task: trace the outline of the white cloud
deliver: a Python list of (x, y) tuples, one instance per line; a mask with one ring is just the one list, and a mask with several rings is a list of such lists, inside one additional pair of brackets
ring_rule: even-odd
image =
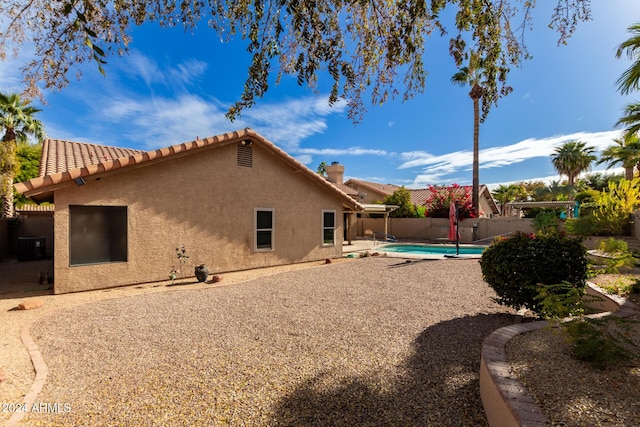
[(366, 149), (359, 147), (349, 147), (351, 148), (339, 149), (325, 149), (303, 148), (296, 151), (298, 153), (311, 155), (332, 156), (339, 156), (350, 155), (357, 156), (366, 155), (387, 156), (388, 154), (385, 150), (371, 149)]
[(234, 126), (253, 128), (287, 151), (296, 152), (302, 140), (314, 135), (323, 133), (327, 128), (326, 120), (329, 115), (343, 112), (346, 106), (345, 102), (339, 101), (330, 106), (328, 96), (320, 96), (286, 100), (276, 104), (260, 103), (243, 112), (242, 116), (233, 123)]
[[(88, 98), (85, 91), (66, 90), (65, 95), (67, 105), (84, 105), (87, 112), (74, 130), (75, 134), (90, 134), (102, 144), (121, 146), (137, 146), (141, 148), (152, 149), (192, 140), (197, 136), (202, 138), (248, 127), (252, 128), (288, 152), (294, 153), (304, 139), (326, 131), (328, 116), (345, 111), (346, 104), (343, 100), (329, 106), (328, 96), (311, 96), (272, 103), (261, 102), (246, 111), (232, 123), (225, 116), (228, 106), (217, 98), (203, 96), (190, 87), (204, 76), (208, 66), (205, 62), (191, 59), (170, 67), (165, 67), (138, 51), (134, 51), (123, 59), (121, 74), (92, 86), (92, 95)], [(143, 80), (149, 90), (142, 92), (132, 90), (125, 80)], [(305, 160), (311, 162), (311, 153)]]
[[(612, 140), (620, 136), (621, 131), (592, 132), (581, 132), (539, 139), (529, 138), (511, 145), (484, 149), (479, 152), (480, 169), (497, 168), (523, 162), (527, 160), (539, 157), (550, 157), (553, 153), (555, 148), (570, 140), (577, 140), (585, 142), (589, 146), (593, 146), (597, 152), (601, 151), (612, 144)], [(455, 174), (459, 172), (468, 170), (472, 167), (473, 159), (473, 153), (469, 149), (441, 155), (433, 155), (427, 152), (418, 151), (402, 153), (400, 158), (405, 161), (398, 168), (403, 169), (421, 167), (422, 171), (416, 175), (414, 186), (421, 186), (431, 183), (452, 182)]]
[[(100, 116), (93, 133), (108, 134), (102, 126), (119, 125), (120, 135), (135, 143), (145, 145), (148, 150), (191, 140), (198, 136), (203, 138), (227, 132), (231, 129), (241, 129), (250, 127), (287, 151), (295, 152), (301, 141), (315, 134), (324, 132), (326, 128), (326, 115), (331, 114), (333, 110), (323, 108), (319, 99), (313, 97), (274, 104), (259, 104), (232, 123), (225, 116), (226, 109), (219, 100), (212, 99), (208, 100), (196, 95), (187, 94), (165, 97), (142, 97), (130, 94), (126, 94), (116, 98), (109, 99), (95, 108), (94, 114)], [(299, 152), (308, 155), (306, 162), (310, 162), (312, 153)], [(122, 141), (118, 143), (110, 142), (115, 145), (122, 145)]]
[(138, 51), (134, 50), (125, 59), (122, 69), (130, 75), (133, 75), (142, 79), (148, 87), (149, 86), (155, 83), (165, 83), (165, 76), (164, 74), (156, 62)]
[(312, 156), (308, 155), (299, 155), (295, 156), (295, 158), (296, 160), (305, 165), (307, 165), (311, 164), (313, 160)]

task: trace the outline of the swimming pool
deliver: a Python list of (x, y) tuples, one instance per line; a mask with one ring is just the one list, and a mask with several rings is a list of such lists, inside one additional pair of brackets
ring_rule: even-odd
[[(447, 256), (456, 256), (456, 246), (448, 244), (389, 244), (375, 249), (390, 256), (397, 256), (417, 258), (441, 258)], [(466, 258), (480, 258), (487, 246), (467, 245), (459, 245), (459, 255)]]

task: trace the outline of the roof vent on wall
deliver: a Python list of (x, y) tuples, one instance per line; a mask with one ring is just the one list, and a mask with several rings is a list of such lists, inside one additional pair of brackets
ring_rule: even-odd
[(237, 145), (237, 165), (244, 167), (252, 167), (252, 149), (250, 141), (243, 141)]

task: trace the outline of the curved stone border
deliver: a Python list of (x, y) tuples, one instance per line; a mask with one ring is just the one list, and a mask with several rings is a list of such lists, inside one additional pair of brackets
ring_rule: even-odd
[[(31, 408), (34, 403), (37, 396), (43, 388), (48, 373), (48, 369), (38, 347), (33, 340), (29, 332), (36, 320), (34, 319), (25, 324), (21, 329), (21, 339), (28, 351), (35, 371), (35, 378), (28, 392), (25, 396), (23, 402), (26, 408)], [(22, 411), (20, 412), (14, 412), (4, 426), (11, 427), (17, 426), (20, 421), (26, 416), (27, 412)]]
[[(511, 365), (507, 359), (505, 348), (507, 343), (516, 335), (541, 329), (550, 325), (545, 320), (523, 324), (512, 325), (498, 329), (488, 336), (483, 342), (480, 369), (480, 392), (486, 416), (491, 427), (542, 427), (548, 424), (548, 418), (528, 393), (524, 385), (511, 375)], [(608, 306), (613, 303), (617, 309), (613, 312), (601, 313), (592, 317), (601, 317), (607, 315), (612, 315), (624, 318), (636, 314), (638, 310), (637, 305), (618, 297), (606, 295), (604, 290), (589, 282), (589, 293), (598, 295), (603, 301), (596, 303)]]

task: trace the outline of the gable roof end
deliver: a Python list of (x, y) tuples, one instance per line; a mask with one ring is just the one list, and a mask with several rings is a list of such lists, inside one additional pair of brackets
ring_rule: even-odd
[(315, 173), (252, 129), (245, 129), (145, 152), (137, 150), (125, 149), (64, 141), (48, 140), (43, 146), (40, 171), (41, 175), (25, 182), (14, 184), (16, 190), (37, 201), (51, 201), (55, 190), (72, 184), (76, 178), (99, 177), (119, 172), (123, 169), (142, 167), (195, 153), (197, 150), (212, 148), (248, 140), (259, 144), (269, 151), (277, 155), (286, 163), (322, 188), (338, 197), (342, 202), (344, 207), (355, 210), (362, 210), (362, 206), (343, 191), (335, 187), (324, 178)]

